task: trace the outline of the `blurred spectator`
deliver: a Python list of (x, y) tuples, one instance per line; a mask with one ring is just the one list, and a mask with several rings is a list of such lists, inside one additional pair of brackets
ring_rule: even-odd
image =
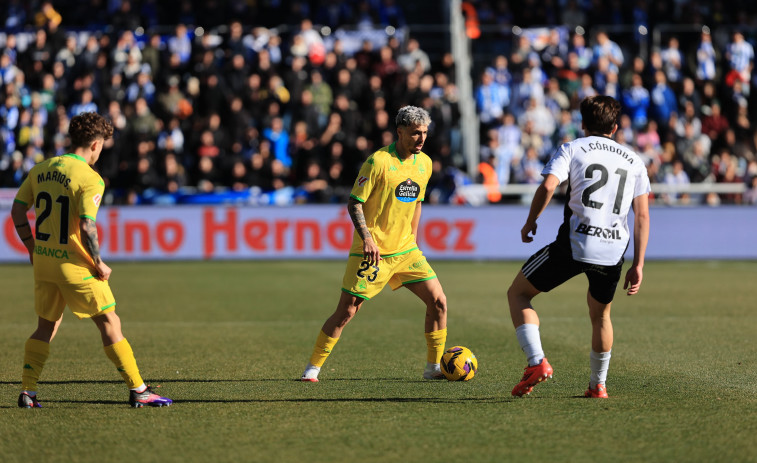
[(729, 121), (722, 115), (719, 103), (715, 102), (711, 106), (707, 107), (707, 113), (703, 109), (704, 116), (702, 119), (702, 133), (708, 136), (714, 144), (720, 145), (724, 143), (725, 132), (729, 129)]
[[(665, 174), (663, 183), (667, 185), (676, 186), (686, 186), (690, 184), (690, 181), (688, 176), (684, 170), (683, 162), (679, 160), (674, 160), (672, 170)], [(679, 202), (684, 203), (688, 203), (688, 194), (679, 195), (674, 193), (672, 194), (663, 194), (663, 201), (669, 204), (674, 204)]]
[(739, 79), (744, 87), (743, 91), (745, 95), (749, 95), (749, 89), (754, 61), (754, 50), (752, 45), (746, 41), (743, 34), (738, 30), (733, 33), (733, 41), (729, 43), (726, 49), (726, 56), (729, 66), (729, 72), (726, 78), (726, 83), (735, 79)]
[(274, 117), (270, 127), (266, 127), (262, 132), (262, 136), (271, 143), (271, 146), (274, 158), (280, 162), (284, 168), (288, 169), (292, 167), (292, 160), (289, 153), (289, 133), (284, 129), (283, 120), (279, 117)]
[(82, 91), (79, 103), (72, 105), (69, 113), (69, 117), (72, 117), (78, 114), (85, 112), (97, 112), (98, 110), (97, 104), (93, 100), (93, 95), (90, 89), (86, 89)]
[(609, 66), (610, 71), (617, 73), (624, 62), (623, 52), (617, 43), (609, 39), (606, 31), (599, 31), (596, 36), (596, 43), (593, 48), (594, 62), (596, 62), (601, 57), (606, 57), (609, 61), (610, 65)]
[(508, 106), (510, 102), (510, 91), (508, 86), (501, 84), (494, 79), (495, 75), (494, 71), (488, 69), (482, 73), (481, 80), (481, 84), (476, 91), (475, 99), (476, 99), (477, 110), (482, 124), (487, 126), (491, 125), (503, 114), (504, 108)]
[(321, 72), (318, 70), (313, 70), (311, 73), (311, 84), (306, 88), (312, 96), (313, 105), (319, 116), (319, 127), (325, 127), (326, 123), (331, 106), (333, 102), (333, 93), (331, 88), (323, 79)]
[(684, 65), (684, 58), (679, 46), (679, 40), (675, 37), (671, 37), (668, 42), (668, 46), (660, 52), (662, 63), (662, 69), (669, 83), (675, 88), (677, 88), (682, 79), (682, 72)]
[(719, 58), (718, 53), (713, 45), (709, 28), (703, 28), (700, 38), (700, 43), (696, 51), (696, 64), (695, 77), (699, 82), (714, 81), (717, 76), (717, 62)]
[(542, 180), (541, 173), (545, 165), (539, 160), (538, 152), (535, 147), (529, 147), (525, 152), (525, 154), (516, 168), (515, 176), (519, 183), (534, 184), (539, 184)]
[[(490, 203), (498, 203), (502, 198), (500, 190), (500, 181), (495, 166), (497, 163), (497, 157), (494, 151), (492, 151), (487, 153), (484, 158), (484, 154), (482, 151), (482, 160), (479, 164), (478, 169), (479, 170), (478, 183), (483, 184), (486, 188), (487, 194), (486, 192), (487, 198)], [(497, 138), (496, 137), (491, 137), (489, 141), (490, 145), (497, 145)]]
[(204, 156), (199, 158), (196, 171), (194, 175), (194, 182), (200, 192), (209, 193), (213, 191), (216, 186), (220, 186), (222, 176), (220, 170), (214, 161), (214, 158), (209, 156)]
[(677, 113), (678, 107), (676, 97), (673, 91), (668, 85), (665, 72), (658, 70), (655, 74), (656, 85), (651, 89), (651, 97), (650, 114), (651, 118), (659, 124), (664, 125), (670, 118), (673, 113)]
[(649, 91), (642, 85), (642, 79), (640, 74), (633, 74), (631, 87), (624, 91), (622, 101), (624, 109), (631, 119), (634, 129), (638, 130), (647, 124), (648, 116), (648, 110), (650, 103)]
[(187, 28), (184, 24), (178, 24), (175, 28), (174, 35), (169, 38), (167, 44), (167, 48), (168, 52), (177, 56), (181, 65), (184, 66), (188, 65), (191, 57), (192, 49), (192, 45)]
[(572, 42), (569, 52), (575, 54), (577, 61), (578, 69), (582, 70), (586, 70), (590, 67), (594, 60), (594, 53), (592, 48), (586, 46), (585, 38), (583, 34), (576, 33), (572, 35)]
[(35, 15), (35, 26), (41, 28), (57, 28), (61, 24), (62, 18), (60, 14), (54, 8), (51, 1), (43, 1), (38, 12)]
[(405, 52), (401, 54), (397, 57), (397, 64), (402, 68), (404, 72), (409, 73), (415, 72), (417, 67), (420, 74), (425, 74), (431, 70), (431, 64), (428, 55), (420, 47), (418, 41), (414, 38), (410, 38), (407, 42)]

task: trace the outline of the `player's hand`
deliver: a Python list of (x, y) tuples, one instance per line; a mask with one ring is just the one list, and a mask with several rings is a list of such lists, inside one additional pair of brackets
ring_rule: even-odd
[(111, 268), (101, 261), (95, 265), (95, 267), (97, 274), (97, 279), (103, 281), (107, 281), (109, 278), (112, 272)]
[(537, 226), (536, 222), (530, 223), (527, 222), (521, 230), (521, 234), (522, 242), (529, 243), (533, 241), (533, 237), (531, 235), (536, 235)]
[(641, 267), (632, 266), (627, 272), (625, 278), (624, 286), (624, 290), (627, 290), (627, 295), (632, 295), (637, 294), (640, 288), (643, 277), (643, 273)]
[(33, 264), (33, 258), (35, 251), (35, 241), (36, 240), (32, 239), (24, 242), (28, 251), (30, 264), (34, 265)]
[(377, 265), (381, 259), (380, 252), (379, 248), (371, 238), (367, 238), (369, 239), (364, 240), (364, 244), (363, 248), (364, 258), (370, 265)]

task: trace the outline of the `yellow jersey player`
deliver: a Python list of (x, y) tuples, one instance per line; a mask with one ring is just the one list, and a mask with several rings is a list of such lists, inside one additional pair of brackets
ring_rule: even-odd
[(396, 117), (397, 141), (373, 153), (363, 164), (353, 187), (348, 204), (348, 212), (353, 222), (355, 230), (342, 285), (342, 292), (336, 310), (325, 322), (318, 337), (311, 357), (301, 377), (302, 381), (317, 382), (320, 369), (340, 337), (343, 329), (365, 302), (380, 292), (387, 282), (394, 291), (404, 285), (426, 304), (425, 333), (427, 345), (427, 361), (423, 375), (424, 379), (444, 379), (439, 365), (447, 335), (446, 325), (447, 305), (445, 295), (436, 275), (417, 246), (416, 239), (421, 213), (421, 205), (432, 170), (431, 159), (421, 151), (428, 133), (430, 118), (426, 111), (418, 107), (406, 106), (400, 109)]
[[(61, 322), (66, 304), (79, 319), (91, 318), (100, 331), (106, 355), (115, 365), (130, 389), (129, 403), (134, 407), (171, 405), (172, 400), (153, 393), (141, 378), (132, 349), (122, 333), (120, 320), (115, 311), (115, 300), (108, 283), (112, 271), (101, 258), (95, 220), (104, 190), (102, 178), (91, 168), (100, 156), (104, 142), (112, 136), (114, 126), (102, 116), (89, 112), (71, 118), (69, 132), (73, 152), (46, 160), (34, 166), (20, 187), (13, 204), (11, 214), (18, 235), (25, 245), (34, 268), (35, 290), (35, 309), (38, 316), (38, 327), (26, 342), (22, 378), (22, 391), (18, 400), (19, 407), (26, 408), (42, 407), (37, 398), (37, 383), (49, 353), (49, 346)], [(35, 207), (36, 219), (34, 234), (27, 218), (27, 209)]]

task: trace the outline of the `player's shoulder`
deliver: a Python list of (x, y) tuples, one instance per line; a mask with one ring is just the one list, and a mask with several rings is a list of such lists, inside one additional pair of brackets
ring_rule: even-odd
[(73, 173), (80, 179), (80, 183), (83, 185), (100, 184), (101, 186), (105, 186), (103, 180), (99, 173), (92, 168), (89, 164), (82, 160), (82, 162), (77, 162), (72, 164), (71, 168)]
[(429, 164), (429, 166), (432, 162), (430, 156), (425, 153), (421, 151), (416, 155), (417, 157), (418, 162), (420, 162), (424, 164)]
[(369, 156), (365, 162), (370, 165), (377, 167), (381, 167), (387, 163), (393, 156), (391, 149), (394, 145), (390, 145), (381, 148)]
[(29, 171), (30, 175), (35, 172), (37, 172), (41, 170), (44, 170), (50, 167), (55, 163), (56, 159), (54, 156), (53, 158), (51, 158), (45, 159), (35, 164)]

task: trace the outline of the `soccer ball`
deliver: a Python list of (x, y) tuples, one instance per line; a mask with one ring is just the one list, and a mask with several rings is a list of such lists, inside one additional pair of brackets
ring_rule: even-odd
[(442, 357), (440, 366), (443, 374), (450, 381), (467, 381), (473, 378), (477, 370), (478, 365), (476, 357), (468, 348), (461, 346), (455, 346), (446, 350)]

